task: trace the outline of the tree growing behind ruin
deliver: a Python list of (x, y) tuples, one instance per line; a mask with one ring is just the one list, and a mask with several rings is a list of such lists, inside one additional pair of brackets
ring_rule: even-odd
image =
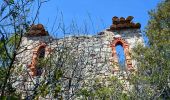
[(170, 99), (170, 72), (170, 5), (170, 0), (163, 0), (162, 2), (158, 4), (157, 8), (154, 9), (149, 12), (150, 18), (150, 19), (146, 28), (146, 34), (148, 38), (148, 43), (145, 47), (139, 46), (138, 47), (134, 49), (135, 55), (136, 53), (135, 58), (138, 62), (137, 67), (138, 65), (138, 72), (135, 80), (135, 90), (136, 98), (147, 99)]

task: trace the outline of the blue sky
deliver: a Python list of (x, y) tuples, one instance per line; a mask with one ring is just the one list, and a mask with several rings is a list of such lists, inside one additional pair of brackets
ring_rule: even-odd
[[(61, 31), (54, 32), (57, 28), (62, 19), (66, 27), (69, 27), (73, 20), (76, 25), (77, 23), (78, 28), (83, 28), (83, 24), (87, 24), (88, 28), (90, 34), (93, 35), (111, 26), (112, 21), (112, 17), (115, 16), (121, 17), (134, 16), (134, 22), (138, 22), (141, 23), (142, 27), (141, 26), (142, 32), (146, 26), (149, 19), (148, 11), (157, 7), (155, 6), (161, 1), (159, 0), (50, 0), (50, 1), (44, 4), (41, 9), (39, 17), (39, 23), (45, 24), (44, 25), (51, 35), (57, 33), (57, 37), (63, 37), (63, 35)], [(116, 50), (121, 52), (123, 52), (118, 55), (120, 57), (119, 62), (121, 62), (121, 63), (125, 61), (124, 57), (123, 48), (120, 46), (116, 46)], [(146, 36), (144, 39), (147, 40)], [(53, 30), (53, 26), (54, 24), (54, 28)]]
[[(62, 20), (60, 19), (62, 19), (66, 27), (67, 25), (68, 27), (73, 20), (79, 27), (83, 27), (84, 23), (90, 24), (88, 26), (90, 27), (92, 31), (90, 31), (91, 34), (95, 34), (96, 32), (101, 31), (110, 26), (112, 22), (112, 17), (115, 16), (121, 17), (125, 17), (130, 16), (128, 15), (134, 16), (134, 22), (140, 22), (142, 25), (142, 29), (141, 27), (142, 31), (146, 25), (149, 18), (148, 13), (148, 11), (155, 8), (156, 6), (160, 1), (161, 0), (50, 0), (50, 1), (44, 4), (43, 5), (40, 12), (39, 19), (39, 23), (41, 23), (45, 25), (49, 32), (51, 32), (52, 27), (55, 21), (57, 15), (57, 19), (54, 28), (57, 28), (58, 23)], [(61, 34), (58, 36), (62, 36)]]

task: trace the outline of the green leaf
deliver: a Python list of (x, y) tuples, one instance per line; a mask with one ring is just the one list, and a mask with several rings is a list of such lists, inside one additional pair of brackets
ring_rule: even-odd
[(10, 0), (9, 2), (10, 4), (14, 4), (14, 0)]

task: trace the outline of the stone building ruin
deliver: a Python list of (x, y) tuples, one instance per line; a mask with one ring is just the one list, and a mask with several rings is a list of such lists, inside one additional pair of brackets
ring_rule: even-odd
[[(67, 37), (60, 39), (55, 39), (49, 35), (42, 24), (32, 25), (29, 32), (22, 38), (21, 47), (20, 51), (23, 51), (17, 57), (16, 61), (20, 61), (15, 65), (22, 65), (22, 68), (20, 68), (24, 73), (20, 75), (16, 74), (14, 78), (18, 79), (19, 82), (15, 83), (13, 86), (18, 88), (18, 91), (23, 92), (27, 95), (31, 95), (33, 88), (34, 90), (34, 84), (38, 81), (36, 80), (41, 80), (42, 76), (44, 75), (45, 71), (44, 69), (39, 70), (37, 67), (38, 59), (49, 57), (49, 55), (55, 51), (60, 50), (64, 47), (69, 47), (69, 54), (66, 50), (68, 57), (74, 56), (74, 64), (71, 62), (67, 62), (64, 64), (62, 66), (65, 72), (63, 74), (66, 76), (62, 78), (62, 86), (63, 91), (68, 89), (68, 91), (60, 95), (67, 97), (66, 94), (73, 94), (73, 92), (81, 86), (81, 82), (78, 82), (82, 79), (87, 80), (93, 77), (100, 76), (104, 76), (106, 77), (112, 75), (119, 75), (120, 72), (128, 72), (135, 71), (137, 66), (136, 67), (135, 61), (131, 58), (132, 48), (136, 46), (137, 43), (143, 43), (143, 39), (141, 33), (140, 27), (141, 27), (140, 23), (136, 23), (132, 22), (133, 17), (131, 16), (125, 18), (121, 17), (119, 18), (115, 16), (112, 19), (112, 25), (107, 29), (93, 36), (78, 36), (80, 37), (75, 36)], [(117, 45), (121, 45), (123, 47), (125, 56), (125, 69), (121, 70), (119, 66), (118, 58), (116, 48)], [(61, 63), (60, 59), (55, 59), (57, 64)], [(71, 86), (69, 85), (70, 79), (69, 81), (70, 75), (72, 80)], [(58, 57), (58, 52), (56, 52), (56, 57)]]

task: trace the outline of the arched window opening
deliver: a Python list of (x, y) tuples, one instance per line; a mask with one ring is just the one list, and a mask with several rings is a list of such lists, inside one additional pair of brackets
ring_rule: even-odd
[(46, 52), (46, 44), (45, 43), (41, 43), (38, 47), (36, 47), (33, 51), (32, 61), (30, 65), (27, 66), (30, 68), (30, 74), (33, 76), (41, 76), (42, 72), (43, 74), (43, 69), (42, 69), (45, 63), (44, 64), (44, 60)]
[(115, 37), (111, 45), (112, 49), (112, 55), (114, 59), (113, 58), (114, 64), (114, 71), (116, 71), (120, 69), (127, 70), (133, 70), (132, 63), (129, 51), (129, 46), (127, 42), (120, 37)]
[(122, 43), (117, 43), (116, 46), (116, 52), (119, 65), (120, 69), (125, 69), (126, 60), (125, 57), (124, 49), (122, 45)]
[(45, 48), (43, 47), (41, 47), (38, 52), (38, 56), (37, 60), (38, 62), (36, 66), (37, 70), (37, 76), (40, 76), (42, 74), (43, 70), (42, 70), (44, 63), (43, 65), (44, 61), (45, 53)]
[(39, 52), (38, 53), (38, 57), (39, 59), (43, 59), (45, 56), (45, 48), (40, 48)]

